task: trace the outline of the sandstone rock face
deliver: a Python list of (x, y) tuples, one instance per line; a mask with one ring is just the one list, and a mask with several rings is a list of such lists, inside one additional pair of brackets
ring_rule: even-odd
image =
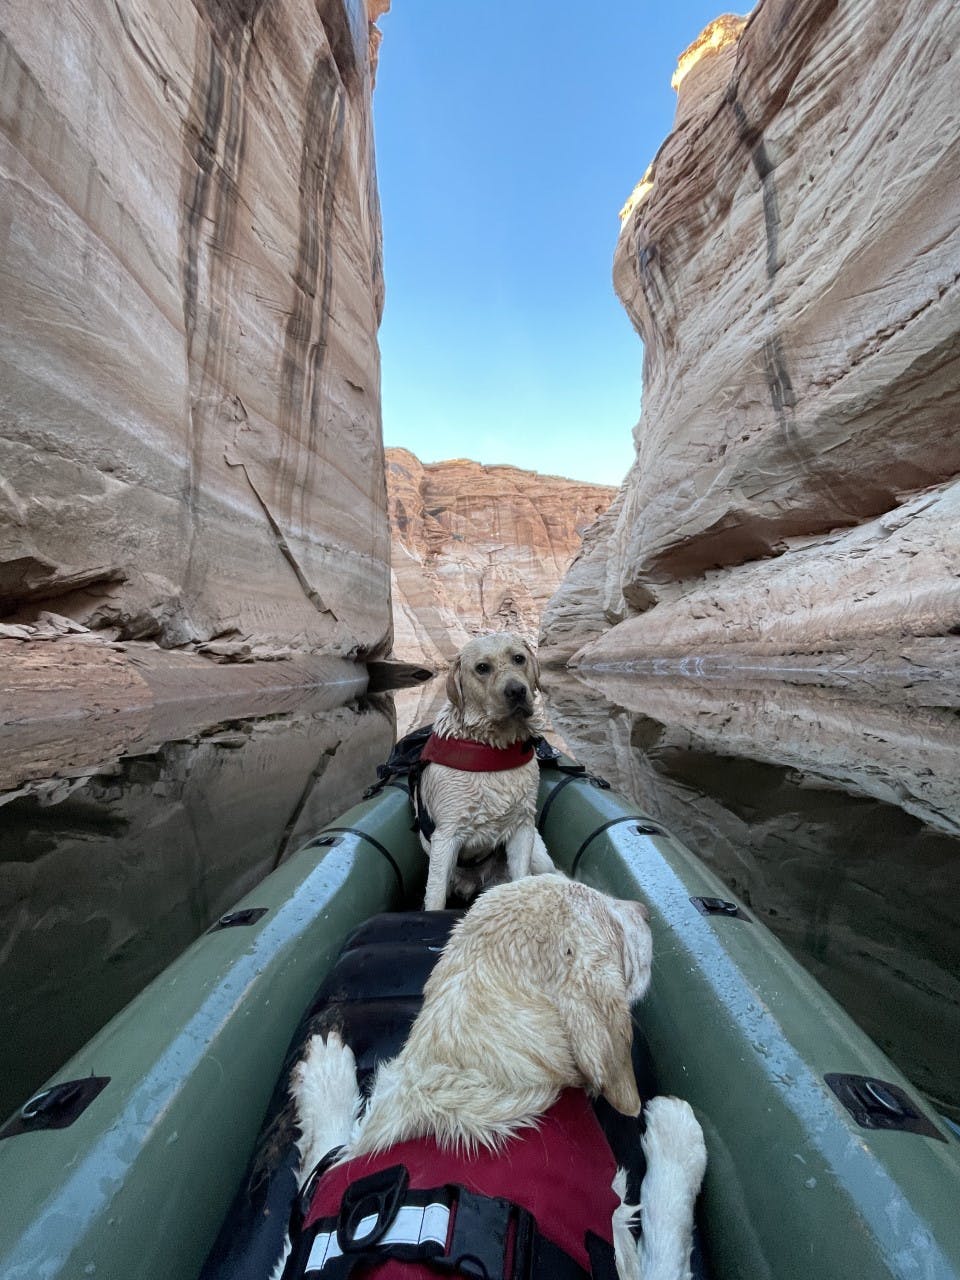
[(369, 51), (376, 44), (361, 0), (200, 0), (186, 6), (166, 0), (119, 0), (90, 20), (89, 7), (76, 1), (40, 7), (0, 3), (0, 220), (4, 258), (0, 305), (0, 614), (28, 621), (37, 604), (57, 596), (58, 612), (171, 645), (230, 633), (348, 655), (389, 649), (389, 540), (380, 436), (378, 326), (383, 296), (379, 209), (373, 164)]
[[(590, 581), (571, 575), (548, 610), (544, 645), (562, 659), (596, 634), (596, 620), (617, 625), (576, 659), (587, 664), (655, 652), (685, 653), (732, 637), (786, 653), (837, 637), (945, 635), (957, 624), (957, 540), (950, 526), (957, 495), (950, 486), (960, 471), (960, 204), (960, 117), (952, 52), (960, 39), (960, 10), (948, 0), (761, 0), (746, 24), (726, 18), (684, 55), (676, 124), (628, 206), (615, 257), (615, 286), (644, 343), (644, 409), (635, 433), (637, 458), (618, 501), (619, 518), (594, 551)], [(563, 633), (556, 621), (581, 615), (594, 621)]]
[(471, 635), (510, 628), (535, 638), (541, 612), (580, 546), (582, 533), (606, 510), (616, 491), (611, 488), (543, 475), (507, 466), (487, 466), (461, 459), (426, 465), (405, 449), (387, 449), (387, 478), (392, 532), (395, 652), (398, 659), (445, 667)]
[(584, 649), (582, 660), (593, 667), (616, 666), (684, 651), (765, 655), (856, 648), (865, 641), (894, 653), (909, 647), (909, 639), (960, 633), (960, 484), (950, 484), (916, 496), (882, 516), (854, 529), (807, 541), (791, 539), (789, 552), (780, 557), (711, 572), (642, 615), (629, 618)]

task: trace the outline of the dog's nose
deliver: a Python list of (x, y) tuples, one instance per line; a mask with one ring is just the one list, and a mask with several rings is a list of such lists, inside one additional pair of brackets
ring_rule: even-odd
[(512, 680), (507, 682), (504, 689), (505, 695), (508, 701), (512, 703), (519, 704), (526, 701), (527, 693), (526, 686), (517, 680)]

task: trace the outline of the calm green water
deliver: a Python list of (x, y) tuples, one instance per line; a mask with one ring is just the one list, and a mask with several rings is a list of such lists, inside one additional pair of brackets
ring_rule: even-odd
[[(572, 753), (666, 825), (716, 870), (902, 1068), (943, 1110), (960, 1117), (960, 718), (954, 708), (897, 706), (828, 691), (767, 684), (750, 689), (654, 680), (586, 685), (565, 677), (547, 690), (554, 730)], [(23, 763), (23, 735), (0, 740), (0, 776), (28, 782), (0, 795), (0, 1114), (13, 1109), (218, 916), (327, 820), (356, 801), (397, 734), (431, 718), (443, 693), (439, 681), (432, 685), (336, 705), (336, 695), (231, 721), (197, 725), (195, 710), (167, 717), (166, 739), (99, 759), (96, 729), (62, 727), (57, 759), (81, 762), (48, 780)]]

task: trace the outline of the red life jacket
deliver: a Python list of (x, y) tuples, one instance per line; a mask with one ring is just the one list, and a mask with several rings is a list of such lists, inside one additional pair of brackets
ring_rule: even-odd
[(469, 739), (442, 737), (432, 732), (422, 751), (420, 759), (423, 763), (439, 763), (455, 769), (471, 772), (488, 772), (510, 770), (528, 763), (534, 758), (535, 750), (531, 741), (517, 741), (506, 747), (496, 747)]
[[(410, 1191), (427, 1190), (452, 1183), (484, 1196), (504, 1198), (532, 1213), (539, 1232), (590, 1273), (590, 1261), (585, 1244), (588, 1231), (612, 1245), (612, 1215), (619, 1202), (611, 1187), (616, 1170), (615, 1161), (585, 1092), (568, 1088), (538, 1122), (538, 1127), (521, 1130), (496, 1153), (484, 1147), (472, 1156), (442, 1148), (430, 1137), (400, 1143), (386, 1151), (335, 1166), (322, 1176), (304, 1220), (304, 1230), (317, 1220), (337, 1216), (346, 1187), (361, 1178), (398, 1164), (407, 1167)], [(436, 1280), (437, 1272), (423, 1263), (389, 1259), (373, 1265), (361, 1274), (383, 1280)]]

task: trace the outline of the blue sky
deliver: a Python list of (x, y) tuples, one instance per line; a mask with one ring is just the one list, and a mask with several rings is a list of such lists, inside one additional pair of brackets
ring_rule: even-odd
[(387, 296), (382, 332), (384, 442), (408, 447), (425, 461), (464, 457), (618, 485), (633, 458), (631, 432), (640, 412), (642, 347), (613, 291), (610, 270), (619, 227), (617, 213), (671, 127), (676, 100), (669, 83), (679, 54), (723, 8), (716, 3), (598, 5), (595, 9), (561, 0), (548, 5), (530, 0), (398, 0), (380, 23), (384, 36), (374, 100)]

